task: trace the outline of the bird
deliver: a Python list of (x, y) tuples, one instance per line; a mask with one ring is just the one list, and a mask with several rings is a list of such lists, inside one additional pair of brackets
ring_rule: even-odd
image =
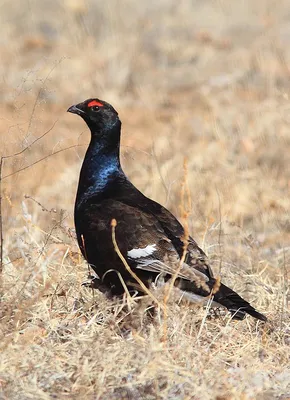
[[(144, 289), (164, 285), (174, 276), (174, 288), (188, 300), (197, 303), (205, 302), (211, 298), (214, 303), (227, 309), (233, 319), (242, 320), (248, 314), (261, 321), (267, 321), (266, 317), (234, 291), (215, 278), (206, 255), (190, 235), (185, 246), (185, 229), (173, 214), (159, 203), (147, 197), (133, 185), (124, 172), (120, 162), (121, 121), (117, 111), (107, 102), (94, 97), (68, 108), (68, 112), (78, 115), (85, 121), (91, 133), (91, 139), (80, 171), (79, 182), (75, 201), (74, 216), (75, 228), (79, 247), (83, 256), (94, 271), (100, 288), (105, 289), (112, 296), (122, 296), (126, 291), (144, 295)], [(123, 260), (118, 253), (112, 239), (112, 220), (117, 222), (115, 228), (115, 239)], [(129, 267), (125, 269), (124, 260)]]

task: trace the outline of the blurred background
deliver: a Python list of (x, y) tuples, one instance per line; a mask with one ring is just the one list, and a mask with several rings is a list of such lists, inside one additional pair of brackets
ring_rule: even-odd
[[(1, 0), (0, 5), (0, 151), (2, 158), (1, 205), (4, 241), (3, 273), (0, 277), (1, 304), (0, 313), (1, 350), (0, 371), (0, 387), (8, 399), (137, 399), (141, 398), (180, 399), (190, 398), (215, 400), (288, 398), (290, 388), (289, 361), (290, 330), (287, 309), (289, 305), (290, 205), (290, 102), (290, 0), (179, 0), (140, 1), (126, 0), (31, 0), (13, 1)], [(135, 185), (146, 194), (164, 205), (181, 218), (181, 185), (187, 177), (191, 200), (188, 222), (191, 234), (209, 255), (216, 274), (270, 319), (266, 327), (249, 318), (238, 324), (219, 318), (205, 318), (205, 311), (175, 304), (169, 307), (167, 342), (163, 338), (164, 328), (162, 319), (138, 326), (138, 318), (142, 320), (144, 313), (127, 326), (120, 302), (107, 300), (103, 294), (81, 287), (88, 270), (80, 254), (74, 237), (73, 211), (79, 171), (90, 136), (82, 118), (66, 113), (67, 107), (92, 97), (97, 97), (111, 103), (118, 111), (123, 124), (121, 149), (123, 168)], [(133, 391), (127, 397), (121, 393), (131, 387)]]
[[(183, 162), (187, 159), (188, 167), (187, 177), (192, 199), (190, 229), (210, 254), (217, 246), (221, 252), (221, 237), (231, 263), (235, 264), (245, 248), (252, 253), (262, 252), (261, 258), (269, 260), (277, 267), (281, 250), (289, 245), (290, 231), (289, 215), (290, 151), (289, 119), (290, 1), (276, 1), (186, 0), (179, 2), (169, 0), (137, 2), (130, 0), (119, 1), (43, 0), (17, 2), (2, 1), (0, 14), (1, 72), (1, 155), (13, 157), (5, 159), (2, 171), (2, 203), (5, 238), (5, 255), (7, 261), (23, 259), (24, 253), (18, 250), (23, 246), (31, 249), (23, 235), (32, 229), (34, 240), (45, 240), (50, 229), (60, 229), (55, 237), (67, 243), (66, 233), (73, 227), (72, 215), (79, 170), (89, 138), (87, 128), (81, 119), (65, 113), (69, 106), (90, 97), (98, 97), (111, 103), (118, 111), (123, 122), (122, 155), (124, 169), (139, 189), (171, 209), (176, 215), (180, 216), (180, 185), (184, 175)], [(255, 256), (253, 263), (245, 260), (246, 268), (259, 268)], [(237, 252), (237, 242), (241, 245), (241, 251)]]

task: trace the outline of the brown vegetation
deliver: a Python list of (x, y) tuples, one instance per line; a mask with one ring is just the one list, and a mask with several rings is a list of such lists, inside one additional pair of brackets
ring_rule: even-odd
[[(290, 229), (289, 210), (290, 169), (289, 98), (289, 2), (257, 1), (167, 1), (138, 3), (131, 1), (44, 1), (2, 2), (0, 15), (1, 49), (1, 156), (19, 154), (3, 160), (2, 200), (4, 251), (1, 287), (0, 398), (7, 399), (253, 399), (285, 399), (290, 397), (289, 258)], [(89, 137), (83, 122), (66, 114), (68, 106), (92, 96), (107, 100), (118, 109), (123, 123), (122, 153), (124, 169), (138, 188), (180, 216), (180, 183), (182, 179), (184, 158), (188, 159), (188, 178), (192, 201), (189, 223), (190, 232), (211, 258), (216, 274), (269, 318), (269, 323), (264, 325), (250, 318), (235, 323), (227, 316), (209, 316), (204, 309), (169, 301), (166, 322), (161, 309), (145, 311), (152, 304), (146, 298), (141, 302), (109, 300), (100, 293), (80, 286), (87, 275), (87, 268), (80, 255), (74, 238), (72, 213), (79, 169)]]

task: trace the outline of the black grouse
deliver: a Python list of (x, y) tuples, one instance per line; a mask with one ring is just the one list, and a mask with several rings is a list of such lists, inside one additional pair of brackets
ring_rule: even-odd
[[(184, 250), (184, 229), (175, 217), (164, 207), (143, 195), (128, 179), (122, 169), (119, 156), (121, 127), (121, 122), (115, 109), (105, 101), (97, 99), (90, 99), (69, 108), (68, 112), (81, 116), (91, 130), (91, 140), (81, 169), (75, 205), (75, 224), (78, 243), (84, 257), (96, 273), (102, 286), (108, 289), (112, 295), (124, 294), (124, 282), (129, 291), (135, 292), (139, 288), (140, 295), (142, 290), (123, 263), (115, 250), (112, 239), (112, 229), (111, 222), (114, 218), (118, 222), (115, 231), (117, 244), (131, 269), (148, 288), (155, 283), (168, 281), (177, 269)], [(258, 312), (247, 302), (231, 289), (215, 280), (205, 254), (190, 236), (185, 260), (179, 271), (174, 285), (181, 294), (193, 302), (205, 300), (212, 294), (214, 301), (227, 308), (235, 319), (243, 319), (247, 313), (254, 317), (263, 321), (268, 319)]]

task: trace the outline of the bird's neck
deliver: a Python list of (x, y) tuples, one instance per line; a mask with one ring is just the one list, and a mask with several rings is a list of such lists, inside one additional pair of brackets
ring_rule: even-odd
[(104, 192), (108, 186), (122, 171), (120, 164), (119, 152), (120, 148), (120, 126), (118, 126), (105, 133), (101, 136), (92, 134), (91, 140), (87, 150), (80, 174), (79, 184), (76, 201), (79, 205), (88, 199)]

